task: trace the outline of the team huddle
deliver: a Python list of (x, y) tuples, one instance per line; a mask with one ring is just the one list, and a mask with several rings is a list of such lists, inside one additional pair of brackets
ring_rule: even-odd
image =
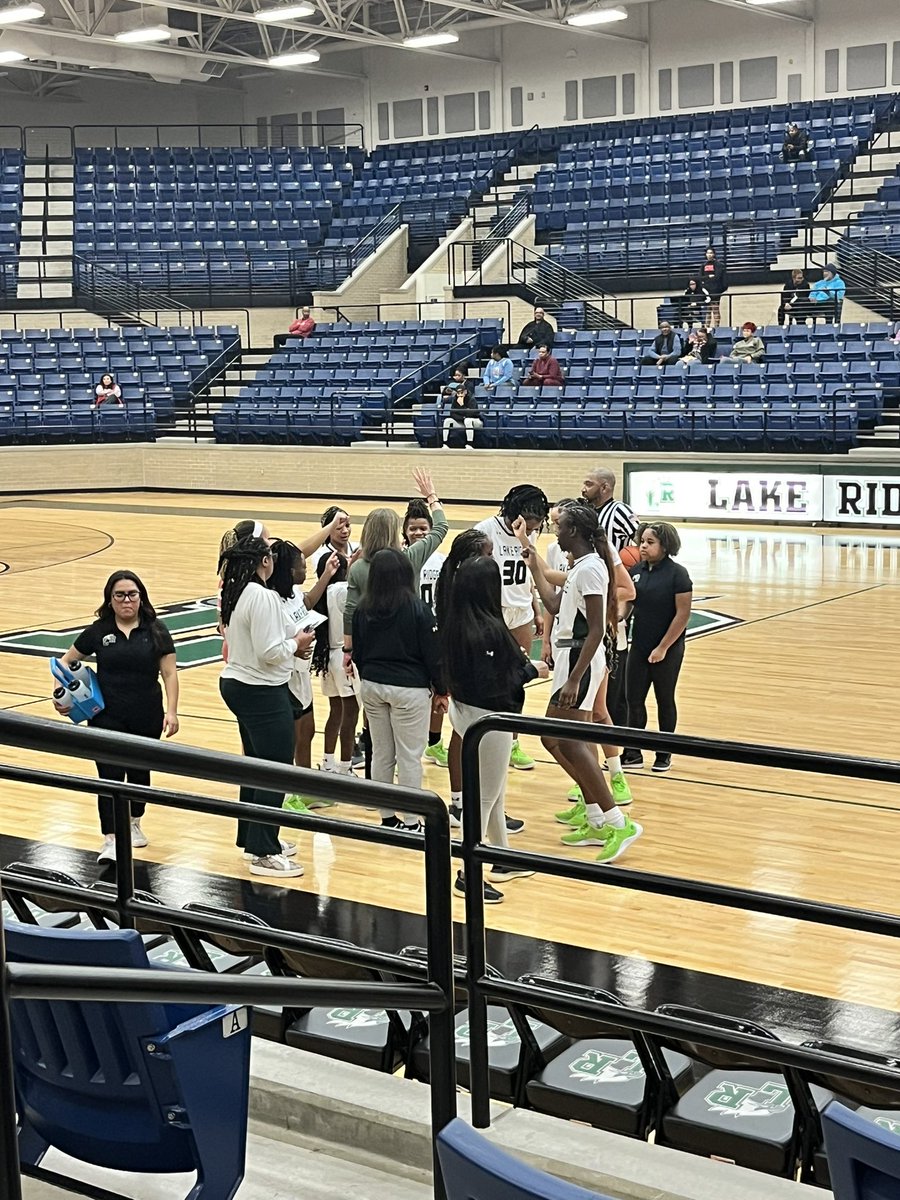
[[(540, 487), (522, 483), (506, 493), (498, 513), (457, 534), (444, 553), (449, 525), (429, 473), (413, 472), (418, 494), (401, 517), (389, 507), (370, 511), (354, 543), (349, 513), (335, 505), (324, 511), (319, 529), (300, 545), (272, 536), (262, 521), (242, 520), (224, 534), (219, 548), (220, 614), (224, 664), (219, 683), (222, 699), (236, 719), (245, 755), (311, 769), (316, 725), (313, 702), (315, 678), (328, 705), (320, 770), (341, 775), (363, 766), (369, 779), (420, 789), (425, 761), (449, 769), (451, 825), (460, 829), (462, 818), (461, 744), (466, 730), (484, 714), (523, 712), (526, 684), (548, 680), (547, 717), (645, 728), (647, 693), (655, 691), (660, 730), (676, 728), (675, 688), (683, 657), (693, 584), (683, 566), (673, 561), (681, 546), (676, 529), (665, 523), (640, 524), (628, 506), (614, 498), (614, 475), (601, 468), (584, 479), (579, 497), (550, 502)], [(68, 666), (92, 652), (107, 707), (92, 724), (152, 738), (178, 731), (174, 644), (136, 574), (121, 570), (109, 578), (96, 621), (62, 658)], [(599, 862), (613, 863), (644, 831), (625, 811), (634, 799), (625, 772), (643, 767), (642, 753), (602, 743), (606, 774), (591, 742), (545, 734), (541, 743), (572, 781), (567, 807), (556, 813), (565, 847), (595, 847)], [(508, 771), (536, 767), (514, 734), (492, 730), (480, 743), (481, 825), (486, 842), (504, 848), (525, 822), (504, 810)], [(253, 874), (285, 879), (303, 874), (295, 844), (281, 839), (278, 824), (239, 821), (236, 841)], [(300, 812), (331, 807), (314, 789), (286, 797), (261, 789), (242, 788), (242, 801)], [(103, 861), (116, 859), (111, 790), (100, 798)], [(504, 896), (495, 886), (533, 873), (497, 865), (488, 874), (484, 899), (497, 904)], [(419, 819), (401, 811), (383, 811), (384, 826), (419, 833)], [(146, 783), (150, 777), (97, 763), (101, 778)], [(131, 844), (147, 846), (140, 805), (132, 809)], [(544, 557), (538, 553), (538, 537), (548, 528), (556, 535)], [(653, 771), (668, 771), (671, 756), (657, 753)], [(467, 881), (459, 874), (454, 890), (464, 896)], [(365, 728), (356, 738), (362, 708)]]

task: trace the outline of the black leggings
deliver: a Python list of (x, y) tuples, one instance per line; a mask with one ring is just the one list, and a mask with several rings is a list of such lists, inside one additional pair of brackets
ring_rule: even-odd
[(650, 650), (632, 645), (628, 653), (626, 683), (629, 718), (628, 724), (634, 728), (644, 729), (647, 725), (647, 713), (646, 700), (652, 685), (657, 707), (658, 728), (662, 732), (674, 732), (677, 724), (677, 709), (675, 701), (675, 691), (684, 656), (685, 641), (682, 637), (669, 650), (661, 662), (652, 664), (647, 660)]
[[(158, 740), (162, 732), (164, 714), (159, 700), (147, 697), (144, 704), (139, 702), (127, 712), (110, 711), (105, 709), (89, 722), (92, 727), (143, 736)], [(97, 761), (96, 765), (99, 777), (112, 782), (126, 782), (137, 785), (149, 786), (151, 781), (150, 771)], [(115, 833), (114, 816), (114, 797), (112, 793), (99, 793), (98, 804), (101, 832), (104, 836)], [(146, 807), (144, 803), (133, 801), (130, 806), (131, 820), (142, 819)]]

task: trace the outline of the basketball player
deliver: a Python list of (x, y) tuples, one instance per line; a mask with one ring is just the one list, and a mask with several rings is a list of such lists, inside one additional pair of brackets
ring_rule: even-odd
[(336, 553), (347, 559), (352, 559), (359, 549), (358, 544), (351, 541), (351, 520), (347, 512), (339, 506), (333, 504), (321, 515), (321, 529), (326, 532), (326, 536), (316, 551), (307, 554), (311, 571), (315, 573), (321, 558)]
[[(339, 568), (341, 558), (334, 552), (327, 560), (321, 574), (308, 592), (304, 593), (302, 586), (307, 576), (306, 560), (301, 550), (290, 542), (276, 540), (272, 544), (274, 567), (267, 585), (281, 597), (287, 637), (292, 637), (309, 626), (309, 612), (314, 609), (324, 594), (330, 580)], [(294, 717), (295, 745), (294, 764), (310, 770), (312, 741), (315, 734), (315, 717), (313, 707), (313, 692), (310, 671), (311, 646), (309, 651), (294, 659), (292, 675), (289, 681), (290, 699)], [(331, 807), (335, 802), (314, 797), (292, 794), (285, 799), (283, 807), (296, 812), (305, 812), (315, 808)]]
[[(428, 504), (421, 497), (410, 501), (403, 519), (403, 542), (407, 547), (423, 539), (432, 531), (433, 521)], [(436, 586), (446, 555), (439, 550), (435, 550), (422, 566), (419, 578), (419, 593), (422, 600), (434, 612)], [(448, 753), (442, 741), (443, 711), (440, 706), (434, 705), (432, 710), (428, 741), (424, 754), (425, 759), (443, 768), (448, 768)]]
[[(316, 628), (312, 662), (312, 670), (322, 678), (322, 692), (329, 702), (329, 713), (324, 730), (324, 753), (321, 770), (349, 775), (352, 765), (356, 726), (359, 713), (359, 682), (355, 670), (345, 668), (343, 650), (343, 629), (347, 590), (348, 560), (337, 554), (338, 568), (327, 582), (325, 592), (314, 608), (329, 619)], [(320, 559), (317, 573), (322, 576), (328, 568), (330, 559)], [(340, 758), (334, 758), (339, 742)]]
[[(560, 593), (547, 578), (542, 562), (532, 548), (522, 550), (545, 606), (556, 617), (553, 633), (553, 691), (547, 710), (547, 717), (590, 722), (594, 702), (606, 672), (605, 635), (608, 627), (617, 628), (618, 604), (611, 583), (614, 567), (605, 538), (601, 532), (596, 514), (587, 504), (564, 507), (559, 514), (558, 539), (561, 552), (571, 555), (572, 563)], [(593, 747), (585, 742), (551, 736), (542, 739), (545, 747), (582, 790), (585, 803), (584, 824), (561, 837), (565, 845), (602, 847), (597, 861), (608, 863), (617, 859), (642, 832), (641, 826), (627, 818), (616, 804), (606, 784)]]
[[(632, 803), (633, 797), (623, 770), (620, 747), (608, 743), (601, 745), (610, 775), (610, 785), (614, 799), (620, 807)], [(562, 552), (557, 540), (548, 546), (543, 572), (549, 583), (559, 591), (563, 588), (570, 565), (570, 555)], [(618, 553), (607, 541), (606, 545), (615, 570), (616, 600), (620, 610), (634, 599), (634, 585)], [(584, 798), (577, 784), (568, 792), (568, 799), (574, 802), (573, 807), (555, 815), (560, 823), (580, 827), (584, 821)], [(593, 723), (612, 724), (605, 701), (611, 673), (608, 669), (598, 690), (592, 714)], [(554, 616), (547, 610), (545, 617), (542, 658), (547, 663), (553, 662), (552, 635)], [(560, 514), (567, 507), (578, 506), (579, 502), (573, 499), (562, 499), (550, 512), (551, 527), (558, 531)], [(519, 539), (526, 545), (522, 532)], [(605, 541), (605, 534), (601, 531), (600, 537)]]
[[(543, 618), (523, 555), (523, 544), (513, 527), (514, 523), (521, 520), (528, 544), (533, 548), (549, 516), (549, 503), (542, 489), (530, 484), (522, 484), (511, 489), (504, 498), (498, 515), (487, 519), (474, 526), (489, 537), (493, 546), (493, 556), (500, 566), (502, 587), (501, 600), (504, 619), (513, 636), (525, 653), (530, 656), (533, 637), (543, 637)], [(509, 765), (518, 770), (532, 770), (535, 762), (521, 748), (517, 738), (513, 741)]]

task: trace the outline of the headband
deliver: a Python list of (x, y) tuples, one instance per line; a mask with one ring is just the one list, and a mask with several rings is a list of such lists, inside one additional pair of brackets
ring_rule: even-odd
[(260, 538), (264, 527), (262, 522), (258, 521), (254, 521), (252, 535), (252, 537), (256, 538)]

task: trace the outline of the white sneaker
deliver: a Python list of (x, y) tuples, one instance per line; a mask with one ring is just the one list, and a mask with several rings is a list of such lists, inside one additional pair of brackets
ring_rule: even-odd
[[(297, 844), (280, 839), (281, 856), (289, 858), (296, 856), (297, 852)], [(244, 850), (241, 855), (245, 860), (252, 861), (255, 856), (250, 852)]]
[(140, 824), (140, 820), (133, 819), (130, 824), (131, 834), (131, 844), (133, 848), (142, 848), (148, 846), (149, 842), (147, 837), (143, 831)]
[(283, 855), (272, 855), (253, 858), (250, 863), (249, 870), (252, 875), (285, 878), (299, 877), (303, 875), (304, 869), (300, 864), (291, 861)]
[(116, 862), (116, 847), (115, 834), (104, 835), (104, 842), (98, 855), (97, 862)]

